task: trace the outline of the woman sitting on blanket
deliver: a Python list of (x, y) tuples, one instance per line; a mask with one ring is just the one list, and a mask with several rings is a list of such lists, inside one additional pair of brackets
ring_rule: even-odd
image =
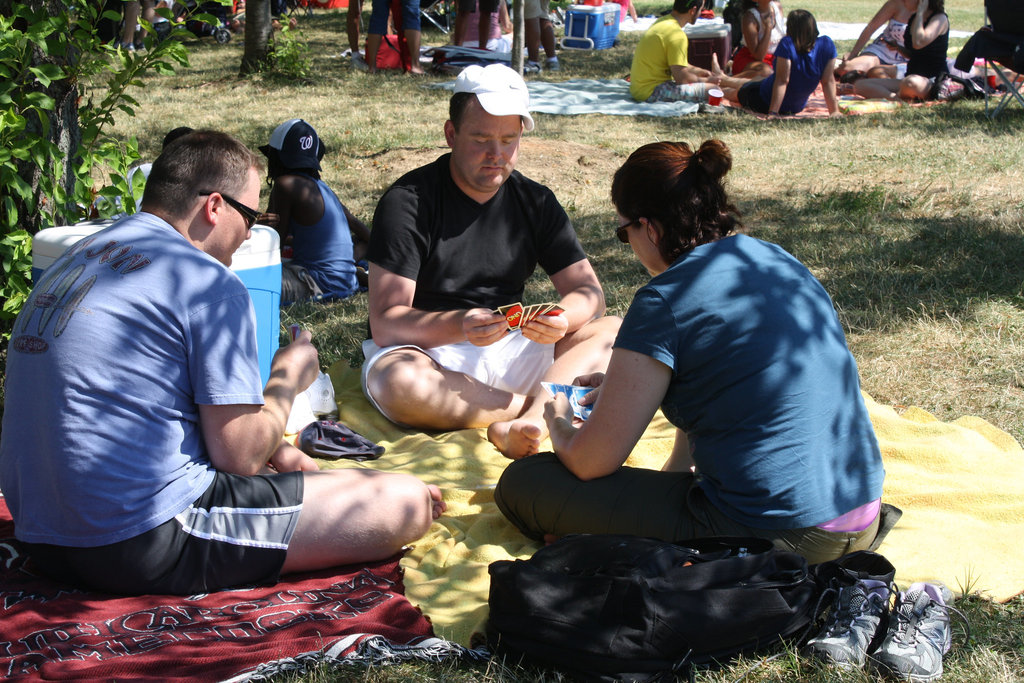
[(904, 35), (904, 45), (908, 58), (905, 78), (861, 78), (854, 83), (854, 93), (870, 99), (880, 98), (885, 99), (922, 100), (935, 99), (935, 81), (943, 74), (948, 72), (947, 54), (950, 24), (944, 9), (944, 0), (917, 0), (916, 13), (911, 17)]
[(740, 22), (743, 39), (743, 44), (732, 57), (731, 71), (733, 76), (744, 78), (763, 78), (772, 73), (774, 54), (776, 48), (786, 34), (786, 24), (783, 17), (781, 4), (776, 0), (743, 0), (743, 12)]
[[(828, 294), (807, 268), (780, 247), (738, 233), (742, 224), (722, 185), (733, 161), (723, 142), (709, 139), (695, 152), (684, 142), (656, 142), (637, 149), (614, 175), (611, 195), (619, 216), (618, 236), (654, 277), (636, 293), (616, 339), (607, 372), (577, 378), (576, 384), (597, 388), (580, 402), (594, 405), (589, 420), (577, 422), (564, 395), (553, 398), (544, 409), (554, 451), (512, 462), (498, 482), (494, 498), (501, 512), (529, 537), (549, 539), (571, 533), (625, 533), (675, 541), (711, 535), (764, 537), (817, 563), (872, 545), (878, 533), (884, 471), (877, 442), (860, 390), (857, 368)], [(659, 472), (623, 465), (660, 407), (676, 431), (674, 448)]]
[[(837, 77), (847, 76), (842, 82), (851, 82), (861, 77), (902, 77), (908, 57), (904, 53), (905, 31), (917, 6), (917, 0), (887, 0), (868, 23), (849, 52), (835, 69)], [(870, 38), (885, 23), (885, 28), (879, 36), (868, 45)]]
[(775, 50), (774, 72), (765, 78), (749, 79), (726, 76), (713, 58), (712, 71), (720, 80), (725, 97), (756, 112), (773, 116), (797, 114), (804, 109), (811, 94), (821, 83), (829, 115), (838, 115), (834, 70), (836, 47), (830, 36), (819, 36), (816, 20), (807, 10), (794, 10), (788, 15), (786, 34)]

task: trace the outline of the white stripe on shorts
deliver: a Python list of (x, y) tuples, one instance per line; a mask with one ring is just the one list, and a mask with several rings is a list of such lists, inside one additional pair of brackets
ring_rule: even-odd
[(185, 533), (202, 539), (218, 541), (240, 546), (287, 550), (302, 508), (302, 504), (277, 508), (248, 508), (216, 507), (206, 510), (191, 505), (175, 517)]

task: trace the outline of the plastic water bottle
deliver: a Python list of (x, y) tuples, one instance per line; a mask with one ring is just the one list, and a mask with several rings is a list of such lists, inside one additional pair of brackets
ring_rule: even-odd
[(314, 414), (318, 416), (331, 415), (337, 415), (338, 409), (336, 401), (332, 382), (329, 375), (321, 371), (315, 381), (304, 392), (307, 396), (309, 400), (309, 404)]
[(286, 423), (285, 434), (298, 434), (306, 425), (317, 420), (314, 414), (310, 405), (309, 396), (304, 392), (300, 392), (295, 398), (289, 415)]

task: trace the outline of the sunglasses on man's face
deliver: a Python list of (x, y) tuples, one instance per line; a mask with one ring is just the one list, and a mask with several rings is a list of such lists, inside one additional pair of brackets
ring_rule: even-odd
[[(259, 211), (243, 204), (229, 195), (221, 192), (216, 192), (231, 206), (241, 215), (246, 222), (247, 229), (251, 229), (255, 224), (260, 215)], [(201, 191), (198, 196), (209, 196), (216, 191)]]

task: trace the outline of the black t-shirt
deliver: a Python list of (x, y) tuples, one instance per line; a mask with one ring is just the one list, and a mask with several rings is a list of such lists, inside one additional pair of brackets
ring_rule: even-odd
[(432, 163), (407, 173), (390, 187), (376, 206), (367, 257), (372, 264), (416, 281), (414, 308), (431, 311), (462, 309), (479, 307), (492, 309), (522, 300), (525, 283), (539, 264), (549, 276), (586, 257), (567, 215), (550, 190), (514, 171), (491, 199), (482, 205), (465, 195), (451, 179), (448, 153)]
[[(905, 48), (910, 52), (907, 67), (907, 75), (918, 75), (928, 78), (934, 78), (948, 71), (947, 56), (949, 35), (948, 30), (924, 47), (915, 48), (913, 44), (913, 36), (909, 25), (914, 21), (915, 13), (908, 22), (904, 36)], [(933, 21), (941, 19), (941, 13), (935, 13), (923, 24), (926, 26)]]

